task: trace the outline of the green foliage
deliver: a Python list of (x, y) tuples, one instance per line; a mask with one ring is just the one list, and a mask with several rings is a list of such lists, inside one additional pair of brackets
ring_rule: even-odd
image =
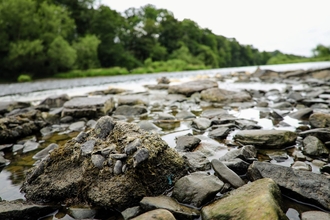
[(17, 79), (18, 82), (28, 82), (32, 81), (32, 79), (30, 75), (25, 74), (21, 74)]
[(47, 53), (49, 60), (53, 70), (56, 72), (61, 71), (65, 71), (73, 68), (73, 66), (77, 58), (77, 54), (76, 50), (71, 47), (68, 42), (64, 40), (61, 36), (58, 36), (58, 37), (54, 39), (52, 43), (49, 46)]
[(94, 35), (86, 35), (85, 37), (81, 38), (78, 39), (78, 41), (73, 43), (73, 47), (76, 51), (77, 52), (77, 56), (76, 65), (78, 69), (83, 69), (83, 70), (96, 68), (99, 67), (99, 62), (97, 52), (97, 48), (100, 43), (100, 40)]
[(75, 70), (63, 73), (59, 73), (54, 75), (55, 78), (71, 78), (86, 77), (105, 76), (125, 75), (129, 74), (129, 72), (126, 68), (118, 67), (114, 67), (110, 68), (97, 69), (79, 70)]

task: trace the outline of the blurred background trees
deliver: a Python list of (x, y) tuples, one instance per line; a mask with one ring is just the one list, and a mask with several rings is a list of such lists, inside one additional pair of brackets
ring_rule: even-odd
[(297, 62), (312, 60), (329, 60), (330, 54), (330, 48), (323, 45), (317, 45), (313, 51), (314, 57), (310, 58), (282, 53), (278, 51), (268, 52), (259, 50), (250, 45), (242, 45), (235, 39), (214, 34), (211, 30), (200, 27), (196, 22), (188, 19), (181, 21), (177, 20), (171, 12), (165, 9), (158, 9), (152, 5), (146, 5), (140, 8), (129, 8), (122, 14), (104, 5), (94, 7), (94, 0), (0, 0), (0, 79), (14, 80), (21, 74), (27, 74), (36, 78), (50, 77), (57, 73), (76, 69), (81, 70), (97, 68), (122, 67), (134, 73), (169, 71), (240, 66), (258, 65)]

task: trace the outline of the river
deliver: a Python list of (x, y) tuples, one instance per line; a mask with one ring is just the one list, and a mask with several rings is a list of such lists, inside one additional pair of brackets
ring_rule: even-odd
[[(252, 73), (256, 70), (258, 66), (247, 66), (249, 67), (236, 67), (204, 70), (176, 72), (149, 74), (130, 75), (101, 77), (95, 77), (71, 79), (48, 79), (32, 82), (20, 83), (0, 84), (0, 101), (40, 101), (52, 95), (57, 95), (65, 93), (72, 97), (73, 96), (77, 96), (84, 95), (89, 92), (109, 88), (110, 86), (114, 87), (129, 88), (135, 92), (144, 90), (143, 84), (155, 84), (157, 78), (164, 76), (173, 79), (178, 82), (188, 80), (194, 77), (207, 76), (211, 77), (217, 74), (223, 75), (235, 72), (244, 71)], [(330, 67), (330, 62), (312, 62), (310, 63), (284, 64), (278, 65), (269, 65), (259, 66), (262, 69), (270, 69), (276, 71), (285, 71), (301, 69), (314, 69)], [(251, 85), (241, 85), (227, 82), (223, 85), (228, 89), (232, 89), (236, 87), (240, 87), (251, 86), (257, 90), (256, 86), (261, 88), (262, 84)]]

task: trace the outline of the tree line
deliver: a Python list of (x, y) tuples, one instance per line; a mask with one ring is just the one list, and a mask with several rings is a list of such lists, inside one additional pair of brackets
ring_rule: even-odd
[[(279, 51), (268, 52), (259, 50), (250, 45), (242, 45), (236, 39), (214, 34), (211, 30), (201, 27), (194, 21), (187, 19), (180, 21), (176, 19), (172, 12), (165, 9), (159, 9), (152, 5), (148, 5), (138, 8), (129, 8), (122, 14), (104, 5), (96, 7), (94, 0), (0, 0), (0, 79), (15, 80), (20, 74), (27, 74), (37, 78), (51, 77), (55, 74), (72, 70), (83, 70), (99, 68), (121, 67), (134, 72), (151, 72), (230, 67), (238, 66), (261, 65), (303, 59), (307, 57), (284, 54)], [(315, 57), (329, 57), (330, 48), (319, 44), (314, 50)]]

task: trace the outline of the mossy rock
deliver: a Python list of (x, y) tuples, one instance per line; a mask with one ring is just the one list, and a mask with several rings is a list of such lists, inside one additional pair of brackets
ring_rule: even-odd
[[(169, 147), (161, 138), (158, 134), (150, 133), (141, 129), (135, 124), (123, 122), (114, 122), (110, 116), (104, 116), (99, 120), (95, 130), (88, 132), (82, 140), (73, 138), (64, 145), (55, 150), (38, 166), (31, 171), (22, 187), (22, 191), (26, 193), (25, 195), (28, 200), (37, 201), (46, 201), (59, 203), (80, 204), (89, 204), (99, 206), (105, 208), (117, 209), (121, 210), (138, 204), (141, 199), (146, 196), (155, 196), (161, 194), (172, 186), (175, 181), (186, 174), (186, 165), (182, 157), (174, 150)], [(132, 143), (135, 139), (139, 139), (135, 152), (129, 152), (125, 158), (113, 159), (120, 155), (124, 155), (128, 145)], [(101, 169), (94, 165), (91, 159), (92, 154), (98, 154), (103, 156), (105, 160)], [(94, 139), (95, 143), (92, 152), (82, 153), (82, 144)], [(119, 173), (114, 172), (115, 160), (120, 160), (124, 166), (119, 170), (124, 171)], [(142, 148), (144, 152), (148, 152), (147, 157), (137, 160), (137, 154)], [(108, 136), (102, 132), (101, 137), (99, 129), (107, 130)]]

